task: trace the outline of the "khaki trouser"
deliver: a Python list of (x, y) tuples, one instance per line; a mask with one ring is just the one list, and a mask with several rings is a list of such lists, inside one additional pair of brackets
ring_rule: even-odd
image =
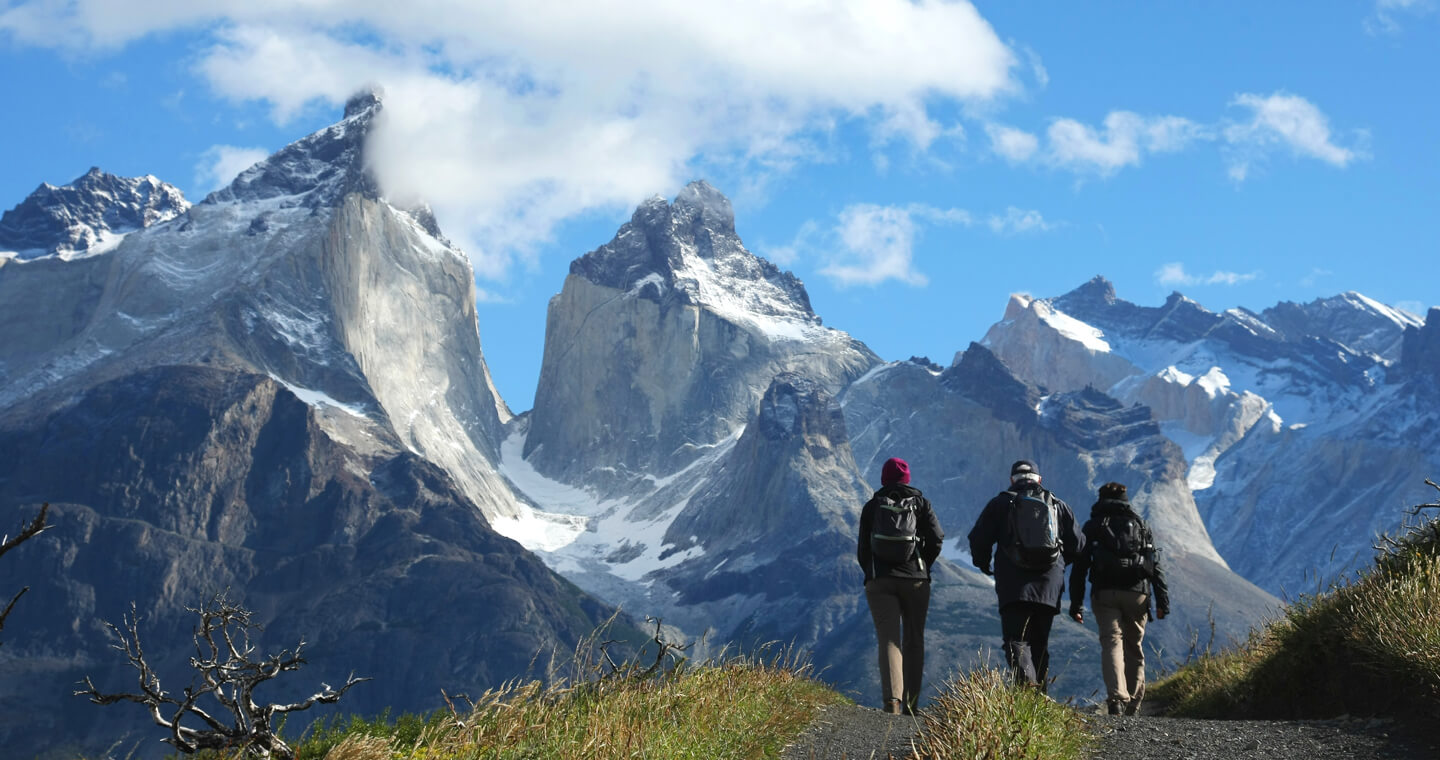
[(1117, 589), (1094, 589), (1091, 604), (1098, 626), (1101, 649), (1102, 674), (1106, 685), (1108, 706), (1123, 708), (1125, 714), (1133, 715), (1138, 711), (1145, 689), (1144, 657), (1142, 645), (1149, 607), (1149, 599), (1146, 593)]
[(929, 581), (879, 576), (865, 584), (866, 596), (877, 634), (879, 671), (883, 705), (890, 700), (901, 700), (901, 704), (913, 710), (918, 704), (924, 664), (924, 630), (930, 595)]

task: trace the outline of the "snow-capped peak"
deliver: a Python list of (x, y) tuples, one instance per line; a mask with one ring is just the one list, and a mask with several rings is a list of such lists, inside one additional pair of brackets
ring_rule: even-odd
[(312, 208), (333, 206), (351, 192), (360, 192), (372, 198), (379, 198), (378, 184), (364, 162), (364, 144), (376, 117), (382, 109), (382, 93), (373, 90), (360, 93), (347, 101), (344, 118), (340, 122), (294, 142), (243, 172), (228, 186), (211, 194), (202, 203), (209, 204), (278, 200), (281, 207), (299, 207)]
[(47, 183), (41, 185), (24, 201), (0, 216), (0, 258), (34, 259), (53, 255), (65, 259), (95, 255), (111, 250), (130, 232), (167, 221), (184, 213), (190, 206), (179, 189), (152, 176), (124, 178), (93, 168), (70, 184), (58, 187)]
[(703, 179), (685, 186), (671, 203), (657, 197), (641, 204), (612, 241), (572, 262), (570, 272), (595, 283), (655, 301), (672, 298), (707, 309), (729, 321), (754, 326), (773, 338), (802, 339), (822, 330), (820, 318), (813, 312), (803, 284), (794, 276), (746, 250), (735, 231), (733, 210), (728, 199)]

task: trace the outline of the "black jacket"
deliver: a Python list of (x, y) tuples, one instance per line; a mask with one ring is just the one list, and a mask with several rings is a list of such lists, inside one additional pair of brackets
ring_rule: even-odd
[(1077, 553), (1071, 573), (1069, 597), (1071, 615), (1081, 612), (1087, 577), (1093, 588), (1118, 588), (1144, 593), (1151, 592), (1156, 609), (1165, 616), (1169, 614), (1168, 590), (1163, 571), (1156, 556), (1150, 577), (1129, 585), (1117, 586), (1095, 577), (1093, 570), (1094, 550), (1101, 540), (1101, 534), (1105, 531), (1102, 522), (1106, 517), (1131, 516), (1145, 526), (1144, 531), (1149, 535), (1149, 528), (1126, 500), (1116, 499), (1101, 499), (1092, 506), (1090, 516), (1082, 529), (1086, 544), (1083, 551)]
[(1052, 607), (1058, 614), (1065, 585), (1064, 566), (1070, 564), (1076, 554), (1084, 548), (1084, 538), (1077, 533), (1074, 513), (1064, 501), (1050, 494), (1058, 509), (1061, 556), (1049, 569), (1038, 571), (1023, 569), (1013, 563), (1006, 552), (994, 552), (995, 545), (1008, 545), (1009, 512), (1016, 494), (1027, 488), (1048, 493), (1037, 484), (1021, 481), (988, 502), (968, 536), (973, 564), (984, 571), (990, 570), (993, 555), (994, 559), (993, 573), (999, 607), (1003, 608), (1015, 602), (1034, 602)]
[[(919, 490), (905, 484), (893, 484), (879, 489), (864, 506), (860, 517), (857, 556), (867, 582), (876, 577), (894, 577), (921, 580), (930, 580), (930, 568), (940, 553), (944, 535), (930, 503)], [(871, 550), (871, 532), (877, 501), (883, 497), (897, 501), (903, 498), (918, 497), (917, 520), (917, 534), (921, 540), (918, 556), (906, 563), (895, 565), (873, 556)]]

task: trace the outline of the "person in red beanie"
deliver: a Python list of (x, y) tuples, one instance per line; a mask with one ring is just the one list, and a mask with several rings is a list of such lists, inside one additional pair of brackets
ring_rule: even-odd
[(903, 459), (889, 458), (882, 467), (881, 487), (863, 507), (860, 518), (857, 557), (865, 576), (865, 594), (876, 630), (882, 703), (886, 712), (912, 714), (918, 707), (924, 663), (924, 630), (930, 595), (930, 569), (939, 555), (944, 534), (929, 501), (910, 482), (910, 468)]

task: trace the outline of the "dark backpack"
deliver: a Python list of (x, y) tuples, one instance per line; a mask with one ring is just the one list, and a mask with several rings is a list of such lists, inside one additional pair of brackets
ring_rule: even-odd
[(1061, 554), (1061, 544), (1059, 536), (1059, 511), (1050, 492), (1042, 490), (1036, 491), (1029, 490), (1014, 494), (1008, 514), (1008, 532), (1005, 550), (1007, 555), (1016, 566), (1028, 570), (1037, 571), (1046, 570), (1055, 565)]
[(1153, 572), (1154, 546), (1150, 531), (1141, 518), (1133, 513), (1129, 512), (1101, 518), (1098, 532), (1094, 539), (1092, 574), (1095, 583), (1100, 586), (1124, 588), (1134, 586), (1149, 578)]
[(890, 564), (905, 564), (917, 556), (920, 540), (918, 533), (918, 498), (908, 497), (896, 501), (888, 497), (879, 497), (873, 516), (870, 542), (872, 555)]

